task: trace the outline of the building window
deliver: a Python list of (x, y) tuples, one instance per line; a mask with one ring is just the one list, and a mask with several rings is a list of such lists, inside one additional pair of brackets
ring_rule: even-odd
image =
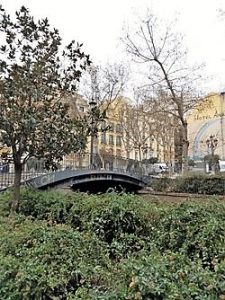
[(110, 145), (114, 145), (114, 136), (113, 135), (109, 135), (109, 143)]
[(101, 142), (102, 144), (106, 144), (106, 134), (104, 131), (101, 135)]
[(117, 146), (121, 146), (122, 144), (122, 136), (116, 136), (116, 144)]

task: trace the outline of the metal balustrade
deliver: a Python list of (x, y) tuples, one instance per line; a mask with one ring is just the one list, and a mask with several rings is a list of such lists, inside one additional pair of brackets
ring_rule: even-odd
[[(9, 172), (7, 173), (1, 173), (0, 176), (0, 190), (6, 189), (7, 188), (13, 185), (14, 179), (15, 177), (15, 173), (13, 172)], [(39, 176), (45, 174), (45, 172), (39, 173), (41, 172), (22, 172), (21, 180), (21, 184), (23, 184), (25, 181)]]
[[(90, 154), (86, 154), (78, 155), (75, 154), (73, 158), (69, 159), (64, 159), (62, 163), (58, 167), (58, 169), (54, 172), (65, 170), (67, 169), (80, 171), (81, 170), (110, 171), (132, 175), (134, 177), (140, 178), (146, 176), (148, 173), (148, 165), (138, 161), (121, 157), (117, 157), (112, 155), (103, 155), (95, 154), (93, 160), (94, 164), (90, 165)], [(22, 172), (21, 183), (22, 184), (28, 180), (34, 178), (38, 177), (47, 173), (52, 172), (45, 169), (40, 169), (40, 164), (38, 170), (33, 167), (27, 168), (30, 166), (28, 165), (23, 169), (27, 170)], [(16, 174), (12, 171), (0, 173), (0, 190), (3, 190), (13, 185), (15, 175)]]

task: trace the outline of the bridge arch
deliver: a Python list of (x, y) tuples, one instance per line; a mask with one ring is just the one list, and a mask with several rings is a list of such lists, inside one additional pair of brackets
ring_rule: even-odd
[(25, 182), (25, 185), (29, 187), (41, 189), (45, 189), (49, 187), (54, 187), (58, 186), (65, 187), (69, 187), (75, 190), (79, 190), (85, 192), (103, 192), (107, 191), (110, 187), (122, 190), (124, 189), (130, 191), (135, 192), (145, 187), (146, 183), (142, 178), (135, 174), (130, 174), (123, 172), (116, 171), (98, 170), (63, 170), (42, 175), (31, 179)]

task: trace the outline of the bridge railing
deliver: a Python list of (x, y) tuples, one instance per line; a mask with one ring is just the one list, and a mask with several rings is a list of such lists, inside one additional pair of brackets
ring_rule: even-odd
[[(65, 158), (61, 164), (60, 163), (56, 171), (61, 171), (67, 169), (80, 171), (81, 170), (112, 171), (116, 172), (129, 174), (133, 176), (137, 176), (140, 177), (148, 175), (148, 166), (142, 162), (122, 157), (118, 157), (111, 155), (102, 157), (98, 154), (94, 156), (92, 165), (90, 165), (90, 154), (86, 153), (81, 155), (76, 154), (71, 158)], [(34, 164), (27, 164), (24, 169), (21, 180), (22, 183), (28, 180), (50, 172), (43, 167), (38, 160), (38, 163)], [(13, 185), (15, 174), (13, 171), (8, 171), (0, 173), (0, 190), (1, 190)]]
[[(148, 164), (144, 163), (144, 162), (120, 156), (98, 154), (94, 154), (92, 160), (89, 153), (84, 154), (75, 154), (74, 156), (64, 159), (64, 167), (74, 169), (93, 169), (100, 170), (117, 171), (129, 173), (134, 173), (142, 175), (144, 174), (148, 174)], [(90, 161), (93, 161), (92, 165), (90, 165)]]
[[(3, 172), (5, 173), (0, 173), (0, 190), (1, 190), (13, 185), (15, 176), (15, 172)], [(37, 177), (46, 173), (47, 171), (45, 172), (22, 172), (21, 181), (21, 183), (25, 182), (27, 180)]]

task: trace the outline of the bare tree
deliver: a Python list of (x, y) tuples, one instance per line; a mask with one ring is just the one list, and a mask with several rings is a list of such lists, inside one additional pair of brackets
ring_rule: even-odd
[(157, 145), (162, 148), (163, 152), (163, 156), (162, 157), (164, 162), (167, 162), (171, 166), (172, 161), (173, 157), (172, 150), (174, 147), (174, 136), (176, 125), (172, 116), (168, 115), (168, 113), (160, 112), (159, 113), (151, 114), (151, 117), (154, 123), (155, 127), (154, 135), (156, 140)]
[(124, 106), (124, 110), (119, 112), (119, 116), (118, 116), (121, 126), (123, 133), (122, 139), (123, 139), (124, 146), (127, 152), (128, 153), (133, 150), (137, 151), (138, 155), (138, 159), (141, 161), (142, 159), (147, 158), (147, 153), (152, 147), (152, 143), (154, 139), (154, 125), (151, 118), (146, 114), (145, 109), (143, 103), (139, 102), (139, 91), (135, 89), (134, 94), (135, 102), (134, 104), (128, 103)]
[[(151, 14), (141, 23), (137, 31), (133, 34), (127, 32), (123, 42), (125, 43), (127, 52), (131, 54), (135, 62), (140, 63), (146, 63), (148, 74), (147, 76), (149, 84), (145, 85), (146, 96), (149, 97), (149, 91), (151, 91), (151, 101), (155, 102), (155, 107), (156, 111), (166, 112), (172, 115), (177, 123), (180, 127), (181, 134), (182, 160), (182, 169), (184, 173), (187, 169), (188, 148), (189, 144), (188, 139), (186, 114), (193, 106), (197, 101), (196, 90), (197, 82), (200, 78), (198, 70), (201, 66), (189, 67), (187, 63), (187, 52), (183, 46), (183, 39), (181, 35), (173, 31), (173, 24), (163, 27), (161, 22)], [(161, 98), (159, 91), (164, 95)]]
[(100, 154), (98, 147), (98, 132), (104, 132), (110, 129), (110, 127), (105, 120), (106, 120), (110, 105), (120, 98), (125, 88), (127, 82), (128, 74), (127, 69), (123, 65), (119, 64), (115, 64), (109, 65), (109, 64), (103, 67), (98, 66), (91, 66), (86, 74), (83, 81), (81, 82), (79, 90), (82, 95), (87, 99), (90, 105), (87, 112), (87, 116), (91, 121), (91, 133), (90, 148), (91, 162), (93, 158), (93, 154), (95, 151), (96, 157)]
[(83, 78), (79, 86), (79, 91), (89, 102), (93, 101), (97, 102), (98, 107), (102, 107), (106, 108), (108, 106), (120, 96), (122, 95), (125, 89), (128, 78), (128, 72), (126, 67), (121, 64), (109, 64), (103, 67), (99, 66), (94, 66), (90, 67), (86, 74)]

